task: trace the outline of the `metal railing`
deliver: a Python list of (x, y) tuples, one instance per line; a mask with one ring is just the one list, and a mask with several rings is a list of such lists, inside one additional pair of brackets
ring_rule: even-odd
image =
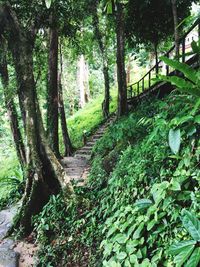
[[(139, 96), (141, 94), (146, 90), (150, 90), (152, 86), (156, 84), (155, 81), (153, 85), (152, 77), (156, 77), (162, 70), (162, 74), (167, 75), (167, 76), (174, 71), (172, 68), (167, 65), (161, 60), (151, 68), (141, 79), (134, 83), (127, 86), (127, 97), (128, 99)], [(191, 56), (187, 54), (192, 51), (190, 43), (191, 43), (191, 40), (188, 40), (189, 36), (193, 31), (196, 32), (196, 40), (199, 40), (200, 34), (200, 19), (197, 19), (195, 23), (192, 26), (179, 40), (179, 51), (181, 59), (182, 62), (187, 63), (187, 62), (191, 57)], [(175, 44), (171, 49), (163, 55), (169, 58), (174, 58), (175, 56)]]

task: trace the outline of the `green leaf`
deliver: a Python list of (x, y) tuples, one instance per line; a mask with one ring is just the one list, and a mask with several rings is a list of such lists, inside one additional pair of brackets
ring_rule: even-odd
[(110, 0), (107, 2), (106, 8), (108, 16), (109, 15), (113, 13), (113, 10), (112, 1)]
[(194, 250), (194, 246), (196, 245), (193, 245), (183, 248), (181, 252), (174, 258), (174, 262), (176, 265), (176, 267), (181, 267), (186, 261), (190, 256), (193, 250)]
[(185, 267), (195, 267), (199, 266), (200, 260), (200, 247), (197, 247), (192, 254), (187, 262), (184, 266)]
[(134, 253), (133, 255), (130, 255), (130, 262), (135, 264), (137, 264), (133, 266), (139, 266), (137, 265), (138, 263), (137, 257)]
[(154, 219), (150, 221), (147, 225), (147, 231), (149, 231), (153, 228), (156, 223), (156, 221)]
[(194, 39), (191, 44), (192, 49), (194, 53), (199, 54), (200, 54), (200, 48), (197, 43), (196, 41), (195, 43)]
[(127, 239), (128, 239), (126, 235), (124, 234), (118, 234), (114, 237), (114, 241), (120, 243), (118, 244), (122, 244), (126, 243)]
[(182, 222), (184, 226), (195, 241), (200, 241), (200, 221), (196, 218), (197, 217), (188, 211), (187, 210), (183, 210), (182, 214), (183, 218), (182, 217)]
[(127, 257), (127, 253), (123, 252), (120, 252), (117, 256), (118, 261), (119, 260), (123, 260)]
[(133, 235), (133, 239), (137, 239), (140, 238), (141, 232), (142, 231), (144, 227), (144, 223), (143, 222), (141, 223), (140, 224), (136, 230)]
[(138, 244), (139, 243), (135, 240), (129, 240), (126, 245), (126, 251), (128, 254), (132, 254), (136, 249), (135, 248)]
[(196, 71), (191, 67), (185, 63), (182, 63), (176, 60), (167, 58), (168, 57), (162, 56), (161, 59), (162, 60), (168, 65), (177, 70), (181, 71), (185, 76), (187, 78), (193, 82), (196, 83)]
[(140, 199), (136, 201), (134, 205), (138, 207), (139, 209), (143, 209), (147, 208), (152, 205), (152, 201), (148, 199)]
[(200, 96), (200, 92), (199, 88), (192, 83), (182, 78), (175, 76), (169, 76), (159, 75), (159, 79), (170, 83), (173, 85), (175, 85), (181, 92), (190, 94), (196, 96)]
[(187, 241), (182, 241), (178, 243), (171, 245), (168, 251), (170, 253), (168, 254), (175, 255), (176, 255), (180, 253), (183, 249), (187, 248), (187, 249), (191, 246), (195, 245), (196, 243), (196, 241), (192, 240), (185, 240)]
[(181, 189), (180, 183), (177, 181), (176, 182), (174, 178), (172, 178), (171, 183), (170, 189), (173, 191), (180, 191)]
[(48, 10), (51, 6), (52, 2), (52, 1), (53, 0), (45, 0), (45, 3)]
[(180, 129), (175, 130), (171, 129), (170, 128), (169, 135), (169, 145), (173, 153), (176, 154), (179, 152), (181, 141), (181, 136)]
[(200, 124), (200, 115), (196, 115), (194, 119), (194, 122)]

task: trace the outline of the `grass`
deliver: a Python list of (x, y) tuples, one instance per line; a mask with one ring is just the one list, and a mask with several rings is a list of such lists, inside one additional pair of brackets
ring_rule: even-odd
[[(103, 96), (101, 95), (87, 104), (86, 104), (84, 108), (75, 113), (75, 115), (74, 115), (68, 119), (67, 124), (68, 122), (68, 127), (71, 140), (74, 147), (77, 148), (81, 147), (83, 144), (83, 135), (85, 131), (87, 135), (90, 135), (104, 120), (102, 113), (102, 106)], [(111, 95), (110, 112), (112, 113), (116, 110), (117, 102), (117, 92), (116, 90), (112, 90)]]

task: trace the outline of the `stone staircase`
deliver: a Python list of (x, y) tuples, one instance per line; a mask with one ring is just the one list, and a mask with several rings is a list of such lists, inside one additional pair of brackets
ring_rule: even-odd
[[(37, 247), (33, 244), (29, 242), (24, 241), (20, 242), (15, 242), (14, 240), (7, 238), (4, 239), (8, 231), (13, 219), (17, 212), (21, 204), (21, 201), (14, 206), (5, 210), (0, 211), (0, 267), (29, 267), (34, 266), (34, 255), (37, 251)], [(65, 157), (61, 162), (65, 170), (71, 181), (75, 181), (79, 186), (84, 185), (89, 171), (90, 165), (89, 163), (94, 145), (103, 135), (107, 128), (115, 119), (115, 115), (112, 115), (105, 123), (101, 125), (97, 131), (92, 135), (83, 147), (76, 151), (73, 157)]]
[(109, 126), (111, 124), (112, 124), (115, 119), (115, 115), (112, 115), (107, 121), (100, 126), (97, 130), (88, 140), (84, 146), (76, 151), (73, 157), (65, 157), (61, 162), (67, 174), (70, 178), (70, 180), (76, 183), (80, 186), (84, 185), (85, 182), (89, 172), (90, 166), (89, 162), (91, 158), (92, 152), (92, 150), (97, 141), (101, 138), (106, 130)]

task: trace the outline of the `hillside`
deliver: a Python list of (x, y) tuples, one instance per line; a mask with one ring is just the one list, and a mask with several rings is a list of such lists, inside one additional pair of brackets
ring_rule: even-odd
[[(163, 100), (151, 99), (140, 104), (128, 116), (121, 119), (111, 127), (96, 145), (93, 153), (92, 168), (87, 186), (83, 188), (76, 188), (76, 199), (68, 207), (62, 196), (53, 197), (36, 220), (37, 239), (42, 245), (40, 253), (41, 266), (150, 266), (179, 266), (183, 263), (188, 263), (184, 266), (198, 266), (190, 263), (193, 260), (197, 261), (199, 248), (195, 241), (186, 241), (193, 239), (192, 231), (183, 220), (187, 215), (187, 211), (191, 211), (193, 222), (200, 213), (199, 206), (199, 142), (200, 116), (199, 109), (200, 103), (195, 101), (193, 97), (180, 94), (176, 91)], [(179, 256), (175, 257), (176, 251), (169, 251), (169, 246), (180, 241), (185, 241), (185, 245), (180, 246), (178, 251)], [(172, 129), (176, 130), (177, 138), (172, 143), (169, 136), (170, 129), (172, 135)], [(193, 250), (197, 258), (188, 260)], [(179, 137), (180, 129), (181, 140)]]

